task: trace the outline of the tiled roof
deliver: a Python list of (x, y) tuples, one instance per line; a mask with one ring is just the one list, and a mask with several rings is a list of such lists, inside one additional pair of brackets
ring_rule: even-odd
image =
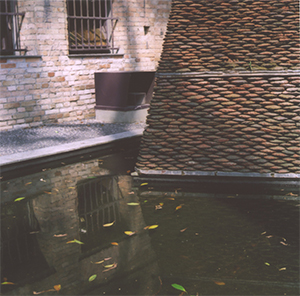
[(143, 136), (136, 169), (141, 173), (172, 172), (211, 173), (220, 172), (227, 173), (283, 175), (300, 175), (300, 109), (299, 78), (298, 65), (299, 51), (297, 22), (298, 18), (298, 1), (291, 0), (263, 1), (244, 0), (214, 1), (174, 0), (172, 7), (166, 37), (156, 79), (156, 83), (147, 121), (148, 125)]
[(168, 24), (168, 29), (165, 39), (158, 72), (179, 72), (245, 70), (270, 70), (299, 69), (299, 0), (263, 0), (259, 1), (253, 0), (196, 0), (175, 0), (173, 2)]

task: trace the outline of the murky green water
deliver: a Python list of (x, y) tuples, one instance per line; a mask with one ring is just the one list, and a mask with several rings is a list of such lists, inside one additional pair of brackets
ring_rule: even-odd
[(1, 295), (31, 295), (39, 293), (45, 295), (180, 295), (183, 288), (191, 295), (299, 295), (299, 200), (297, 194), (282, 188), (282, 195), (270, 195), (239, 191), (234, 188), (226, 191), (197, 189), (187, 186), (180, 188), (177, 183), (167, 189), (139, 182), (134, 183), (130, 175), (135, 159), (135, 154), (125, 153), (71, 163), (64, 163), (59, 167), (15, 178), (3, 179), (1, 186)]

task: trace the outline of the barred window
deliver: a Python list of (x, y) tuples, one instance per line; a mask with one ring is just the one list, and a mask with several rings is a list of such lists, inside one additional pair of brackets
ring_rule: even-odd
[(26, 53), (27, 49), (22, 49), (20, 45), (20, 33), (21, 27), (25, 14), (26, 13), (19, 13), (17, 0), (0, 0), (0, 21), (1, 35), (0, 42), (0, 55), (12, 55), (17, 54)]
[(112, 0), (67, 0), (68, 23), (69, 41), (69, 54), (96, 53), (113, 53), (117, 50), (114, 46), (113, 32), (117, 21), (117, 19), (113, 17), (112, 8)]

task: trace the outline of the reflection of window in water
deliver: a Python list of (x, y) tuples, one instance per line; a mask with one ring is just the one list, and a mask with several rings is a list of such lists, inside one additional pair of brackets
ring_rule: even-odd
[(48, 269), (49, 272), (49, 267), (40, 249), (37, 239), (36, 234), (39, 230), (39, 224), (34, 214), (31, 201), (21, 201), (16, 203), (1, 205), (1, 274), (2, 280), (6, 277), (8, 281), (20, 284), (28, 282), (32, 277), (46, 275)]
[[(119, 202), (122, 197), (122, 195), (118, 186), (118, 176), (105, 176), (97, 178), (85, 180), (85, 181), (78, 183), (78, 208), (80, 223), (80, 235), (81, 241), (85, 243), (81, 246), (84, 253), (108, 244), (114, 240), (122, 233), (121, 228), (124, 227), (124, 223), (121, 223), (121, 218), (119, 212)], [(113, 226), (109, 227), (103, 227), (104, 224), (112, 223), (114, 222)]]

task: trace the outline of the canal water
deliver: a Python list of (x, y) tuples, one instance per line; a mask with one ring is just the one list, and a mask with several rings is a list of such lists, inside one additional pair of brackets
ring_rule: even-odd
[(135, 150), (100, 157), (86, 156), (75, 160), (52, 164), (36, 172), (29, 171), (15, 176), (3, 177), (1, 184), (1, 295), (199, 295), (299, 295), (299, 198), (297, 193), (284, 186), (279, 190), (280, 194), (270, 194), (264, 190), (226, 185), (226, 191), (215, 185), (208, 188), (203, 185), (176, 182), (166, 187), (162, 183), (142, 181), (131, 176), (137, 154)]

